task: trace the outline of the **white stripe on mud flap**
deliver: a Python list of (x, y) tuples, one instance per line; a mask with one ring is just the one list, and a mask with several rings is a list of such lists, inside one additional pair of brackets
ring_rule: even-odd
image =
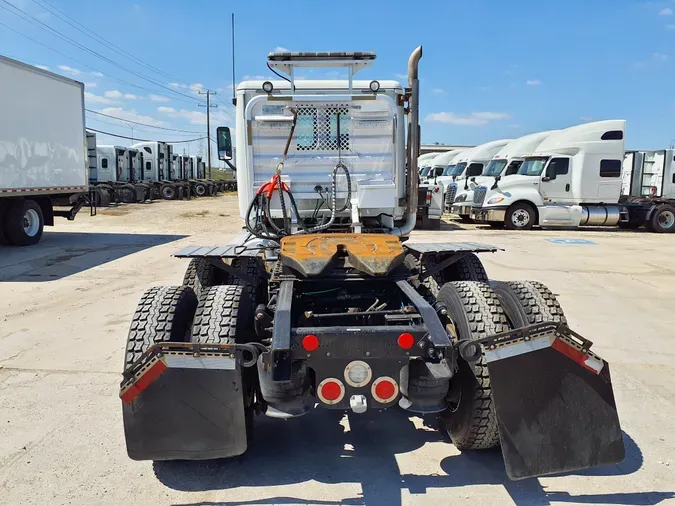
[(493, 350), (489, 350), (485, 352), (486, 359), (487, 363), (508, 358), (550, 347), (555, 337), (554, 335), (548, 335), (537, 338), (531, 339), (527, 341), (519, 341), (512, 344), (506, 345)]
[(178, 356), (165, 355), (164, 360), (168, 368), (206, 369), (234, 370), (236, 366), (236, 361), (234, 358), (226, 357), (212, 357)]

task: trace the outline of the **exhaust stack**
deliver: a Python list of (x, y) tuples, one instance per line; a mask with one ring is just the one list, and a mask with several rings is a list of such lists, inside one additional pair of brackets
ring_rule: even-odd
[(406, 236), (415, 228), (418, 200), (418, 187), (417, 160), (419, 156), (419, 143), (420, 139), (419, 130), (419, 91), (418, 68), (419, 61), (422, 56), (422, 46), (419, 46), (411, 53), (408, 64), (408, 86), (411, 90), (411, 95), (409, 101), (408, 128), (408, 143), (406, 160), (407, 170), (407, 219), (405, 224), (392, 230), (392, 234), (396, 236)]

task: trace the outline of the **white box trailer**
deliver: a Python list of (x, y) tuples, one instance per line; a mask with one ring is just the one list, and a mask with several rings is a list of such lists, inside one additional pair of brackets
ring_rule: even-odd
[(40, 240), (44, 225), (53, 225), (55, 215), (72, 220), (83, 205), (88, 202), (88, 153), (85, 129), (84, 84), (5, 57), (0, 56), (0, 185), (0, 243), (19, 246), (35, 244)]

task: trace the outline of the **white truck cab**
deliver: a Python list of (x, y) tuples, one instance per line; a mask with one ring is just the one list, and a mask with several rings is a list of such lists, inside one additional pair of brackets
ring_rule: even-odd
[[(450, 151), (437, 155), (431, 162), (430, 167), (426, 174), (426, 178), (433, 180), (438, 183), (439, 179), (447, 169), (451, 162), (463, 151), (459, 150), (453, 150), (455, 151)], [(421, 177), (425, 177), (421, 173)]]
[(446, 208), (450, 207), (454, 201), (455, 196), (458, 190), (463, 188), (468, 189), (467, 183), (469, 178), (481, 175), (485, 168), (499, 150), (513, 140), (511, 139), (503, 139), (490, 142), (462, 151), (459, 156), (453, 159), (453, 169), (447, 174), (437, 179), (438, 183), (443, 185), (445, 192), (445, 202)]
[(419, 157), (418, 160), (418, 170), (421, 178), (424, 179), (428, 178), (433, 162), (438, 157), (443, 155), (445, 153), (440, 153), (428, 153)]
[(517, 173), (504, 178), (490, 187), (483, 185), (474, 191), (471, 219), (496, 224), (503, 224), (510, 229), (528, 229), (537, 224), (544, 226), (615, 225), (619, 223), (621, 211), (618, 204), (622, 185), (622, 164), (624, 157), (624, 142), (625, 120), (608, 120), (579, 125), (554, 133), (540, 143), (535, 152), (527, 154)]
[(454, 200), (451, 206), (451, 212), (466, 220), (470, 219), (474, 190), (482, 185), (490, 187), (494, 184), (495, 180), (516, 174), (524, 160), (523, 155), (534, 152), (538, 145), (556, 131), (547, 131), (527, 135), (510, 142), (500, 149), (486, 167), (481, 175), (469, 178), (467, 183), (468, 189), (462, 187), (458, 188)]

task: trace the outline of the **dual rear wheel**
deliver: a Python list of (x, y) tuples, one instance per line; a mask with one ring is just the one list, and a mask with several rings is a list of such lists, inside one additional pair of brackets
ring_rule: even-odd
[[(454, 281), (444, 284), (440, 289), (436, 299), (447, 307), (457, 337), (461, 340), (477, 340), (506, 330), (549, 321), (566, 323), (566, 319), (558, 301), (548, 288), (537, 282), (512, 282)], [(471, 364), (459, 358), (459, 368), (452, 380), (447, 398), (448, 410), (443, 417), (445, 428), (456, 447), (461, 450), (478, 450), (491, 448), (499, 445), (499, 431), (493, 403), (491, 386), (485, 357), (481, 356), (477, 362)]]

